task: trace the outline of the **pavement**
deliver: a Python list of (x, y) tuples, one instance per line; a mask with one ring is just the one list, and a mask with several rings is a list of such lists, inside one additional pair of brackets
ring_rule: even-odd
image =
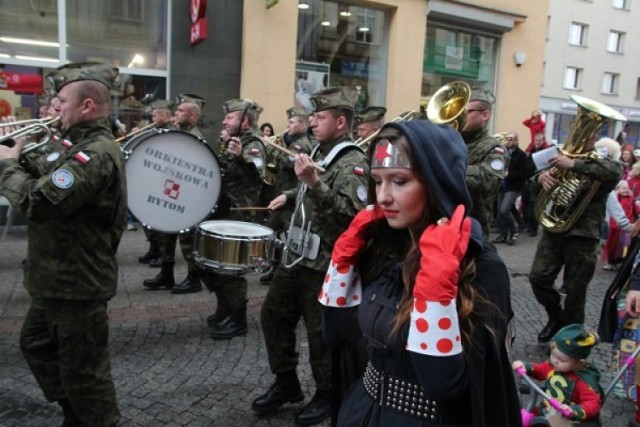
[[(285, 406), (270, 416), (260, 418), (250, 408), (252, 401), (267, 390), (274, 378), (269, 369), (265, 347), (260, 328), (260, 308), (269, 286), (259, 284), (259, 274), (249, 274), (248, 335), (227, 341), (212, 341), (204, 319), (215, 310), (215, 298), (206, 291), (184, 295), (174, 295), (165, 290), (152, 291), (142, 288), (143, 279), (155, 276), (158, 270), (138, 263), (137, 258), (148, 249), (143, 231), (125, 231), (118, 254), (120, 268), (118, 294), (109, 304), (110, 326), (110, 348), (113, 374), (121, 415), (120, 426), (291, 426), (295, 415), (309, 400), (315, 391), (308, 359), (308, 349), (303, 327), (299, 325), (299, 349), (301, 362), (298, 371), (306, 397), (304, 402)], [(19, 333), (30, 299), (23, 285), (22, 261), (27, 254), (26, 230), (24, 226), (11, 228), (6, 239), (0, 242), (0, 417), (0, 426), (53, 426), (62, 424), (62, 416), (58, 406), (46, 401), (23, 359), (18, 346)], [(537, 238), (522, 235), (515, 246), (497, 245), (510, 272), (517, 337), (514, 344), (514, 356), (519, 359), (542, 360), (547, 357), (548, 347), (537, 344), (537, 334), (546, 322), (546, 315), (534, 299), (527, 277), (535, 250)], [(586, 312), (586, 326), (596, 329), (604, 294), (615, 274), (602, 270), (600, 262), (589, 288)], [(635, 410), (635, 403), (610, 395), (601, 412), (603, 426), (625, 426)], [(610, 344), (601, 344), (594, 349), (590, 359), (603, 373), (601, 384), (605, 387), (610, 383)], [(179, 253), (175, 279), (181, 281), (186, 275), (186, 266)]]

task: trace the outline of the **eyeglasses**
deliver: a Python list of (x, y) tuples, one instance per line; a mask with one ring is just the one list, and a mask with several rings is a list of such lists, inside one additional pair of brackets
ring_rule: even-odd
[(482, 112), (487, 110), (485, 109), (468, 109), (465, 111), (470, 112)]

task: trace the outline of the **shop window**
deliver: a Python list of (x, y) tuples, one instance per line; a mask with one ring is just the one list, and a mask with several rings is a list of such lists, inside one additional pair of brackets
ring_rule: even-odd
[(118, 20), (138, 22), (142, 22), (143, 18), (143, 10), (144, 2), (137, 0), (110, 0), (111, 10), (111, 18)]
[(622, 53), (623, 43), (624, 37), (624, 33), (619, 31), (611, 30), (609, 33), (607, 41), (607, 51), (614, 53)]
[(59, 58), (57, 2), (53, 0), (45, 0), (36, 2), (7, 0), (0, 0), (0, 59), (7, 58), (29, 61), (39, 61), (51, 63), (57, 63)]
[(612, 4), (614, 8), (628, 10), (629, 8), (629, 6), (630, 0), (613, 0)]
[(564, 82), (563, 87), (566, 89), (577, 90), (581, 88), (582, 81), (583, 69), (574, 67), (568, 67), (565, 69)]
[(577, 46), (587, 46), (588, 25), (576, 22), (572, 22), (569, 33), (569, 44)]
[(604, 94), (611, 95), (617, 94), (619, 77), (619, 74), (607, 72), (605, 72), (603, 76), (601, 92)]

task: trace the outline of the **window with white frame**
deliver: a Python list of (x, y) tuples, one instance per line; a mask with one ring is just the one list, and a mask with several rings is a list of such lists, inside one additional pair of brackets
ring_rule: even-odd
[(617, 89), (619, 77), (618, 73), (605, 72), (603, 76), (601, 92), (604, 94), (608, 94), (610, 95), (617, 94)]
[(563, 87), (566, 89), (577, 90), (581, 88), (583, 69), (575, 67), (567, 67), (565, 71), (564, 79), (564, 83)]
[(569, 41), (568, 39), (569, 44), (579, 46), (586, 46), (587, 43), (588, 29), (589, 26), (585, 24), (574, 22), (571, 23), (569, 34)]
[(615, 8), (627, 10), (629, 9), (630, 0), (613, 0), (612, 3), (613, 7)]
[(607, 51), (615, 53), (622, 53), (624, 36), (623, 32), (616, 31), (610, 29), (607, 41)]

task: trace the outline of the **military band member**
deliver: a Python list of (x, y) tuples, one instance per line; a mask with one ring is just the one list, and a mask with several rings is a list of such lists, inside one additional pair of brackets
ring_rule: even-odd
[[(298, 356), (296, 349), (296, 326), (300, 319), (304, 319), (309, 346), (310, 362), (316, 386), (316, 393), (309, 403), (297, 414), (295, 420), (298, 425), (310, 425), (320, 423), (331, 415), (331, 352), (323, 339), (321, 329), (321, 307), (317, 299), (329, 264), (333, 245), (338, 236), (345, 230), (357, 212), (365, 206), (367, 198), (367, 188), (368, 164), (362, 151), (353, 144), (342, 144), (350, 141), (350, 133), (354, 114), (355, 92), (347, 88), (329, 88), (310, 96), (315, 107), (311, 122), (312, 130), (319, 144), (312, 157), (304, 154), (296, 155), (294, 170), (301, 186), (307, 186), (303, 199), (307, 220), (311, 222), (312, 239), (319, 243), (317, 256), (305, 258), (293, 267), (288, 268), (281, 264), (277, 269), (261, 310), (261, 322), (271, 370), (276, 376), (275, 382), (265, 394), (255, 399), (251, 408), (260, 413), (271, 411), (287, 403), (304, 400), (297, 374)], [(269, 204), (270, 210), (288, 209), (292, 211), (301, 187), (286, 190)], [(313, 163), (332, 159), (328, 164), (324, 164), (325, 172), (317, 172)], [(296, 221), (298, 228), (303, 225)]]
[(47, 400), (59, 402), (65, 417), (63, 425), (84, 426), (116, 426), (119, 416), (114, 385), (112, 380), (108, 347), (109, 332), (107, 303), (116, 293), (118, 269), (115, 255), (126, 224), (127, 192), (124, 159), (111, 131), (109, 121), (110, 89), (117, 75), (117, 69), (98, 63), (77, 63), (63, 66), (47, 76), (58, 93), (59, 103), (56, 108), (60, 115), (65, 150), (47, 174), (37, 178), (26, 172), (18, 161), (24, 140), (12, 147), (0, 146), (0, 192), (9, 199), (13, 207), (28, 219), (28, 251), (25, 269), (25, 285), (32, 299), (20, 336), (21, 350)]
[(490, 120), (495, 99), (492, 93), (480, 88), (474, 88), (467, 106), (465, 123), (461, 133), (468, 150), (468, 161), (466, 181), (474, 205), (470, 214), (480, 222), (485, 239), (489, 239), (493, 207), (498, 194), (501, 182), (504, 176), (507, 159), (505, 149), (499, 142), (488, 133), (487, 126)]
[[(158, 289), (163, 287), (171, 290), (175, 294), (184, 294), (202, 291), (202, 284), (200, 279), (201, 271), (195, 264), (193, 260), (193, 252), (195, 240), (195, 231), (178, 234), (162, 234), (159, 238), (159, 245), (161, 264), (161, 270), (155, 278), (145, 280), (143, 284), (150, 289)], [(180, 94), (178, 98), (178, 105), (171, 121), (177, 130), (190, 133), (197, 137), (202, 138), (202, 133), (198, 126), (198, 122), (204, 102), (204, 98), (188, 94)], [(182, 254), (187, 263), (188, 271), (187, 277), (181, 283), (175, 284), (174, 271), (176, 241), (179, 241)]]
[[(250, 99), (231, 99), (222, 106), (225, 114), (222, 125), (225, 132), (228, 136), (221, 162), (225, 172), (222, 179), (223, 200), (219, 203), (220, 209), (215, 213), (214, 218), (256, 222), (256, 211), (230, 211), (235, 207), (254, 207), (259, 205), (259, 199), (265, 176), (265, 164), (266, 153), (264, 145), (261, 140), (262, 134), (257, 125), (262, 107)], [(247, 334), (246, 306), (247, 302), (247, 281), (242, 275), (230, 275), (207, 272), (203, 278), (208, 289), (217, 295), (217, 311), (207, 318), (207, 324), (212, 327), (211, 338), (221, 340)]]
[(384, 117), (386, 113), (386, 108), (374, 106), (371, 106), (366, 108), (356, 115), (355, 118), (357, 137), (361, 140), (366, 138), (378, 131), (384, 124)]

